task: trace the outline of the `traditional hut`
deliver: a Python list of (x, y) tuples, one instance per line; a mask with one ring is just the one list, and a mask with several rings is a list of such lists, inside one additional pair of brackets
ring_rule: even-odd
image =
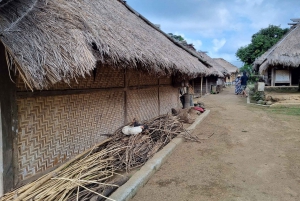
[(205, 59), (210, 66), (206, 75), (207, 76), (200, 76), (194, 79), (195, 90), (195, 94), (202, 96), (202, 95), (207, 93), (214, 92), (218, 93), (222, 91), (225, 81), (224, 82), (225, 77), (229, 75), (228, 71), (224, 68), (218, 63), (216, 62), (204, 52), (197, 52), (197, 53), (201, 58)]
[(178, 41), (179, 43), (188, 49), (194, 54), (203, 60), (208, 68), (207, 69), (206, 74), (199, 75), (197, 78), (193, 79), (190, 80), (189, 86), (191, 86), (193, 95), (197, 97), (201, 96), (204, 94), (209, 93), (212, 91), (216, 92), (220, 92), (222, 89), (221, 85), (222, 87), (224, 84), (224, 80), (225, 76), (228, 76), (229, 74), (226, 69), (216, 62), (204, 52), (200, 51), (198, 51), (194, 48), (193, 44), (189, 44), (185, 41)]
[(259, 74), (264, 75), (264, 78), (266, 85), (273, 86), (290, 86), (299, 84), (300, 70), (299, 66), (300, 64), (300, 19), (291, 19), (295, 22), (288, 33), (285, 36), (266, 52), (261, 56), (255, 60), (253, 68), (254, 70), (259, 72)]
[(81, 152), (100, 142), (121, 126), (129, 122), (135, 117), (142, 120), (170, 112), (172, 107), (177, 107), (179, 103), (179, 95), (178, 88), (174, 87), (174, 83), (184, 79), (192, 78), (206, 73), (206, 61), (174, 41), (150, 22), (123, 2), (118, 0), (84, 1), (75, 0), (65, 1), (54, 0), (50, 1), (17, 0), (7, 1), (0, 1), (0, 125), (0, 147), (1, 151), (0, 164), (0, 194), (37, 178), (55, 168)]
[(232, 84), (236, 78), (237, 75), (239, 71), (239, 69), (235, 66), (229, 62), (222, 58), (214, 58), (213, 60), (219, 64), (228, 71), (229, 74), (230, 75), (225, 77), (225, 82), (228, 84)]

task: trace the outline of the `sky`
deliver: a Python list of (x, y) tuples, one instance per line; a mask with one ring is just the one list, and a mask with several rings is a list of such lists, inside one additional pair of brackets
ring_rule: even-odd
[(205, 51), (211, 58), (223, 58), (239, 68), (244, 65), (235, 55), (239, 47), (243, 47), (251, 43), (251, 36), (256, 33), (262, 28), (266, 28), (270, 25), (280, 26), (282, 28), (289, 28), (288, 23), (293, 22), (289, 19), (300, 18), (300, 0), (126, 0), (127, 4), (143, 16), (155, 24), (159, 24), (162, 31), (166, 33), (172, 33), (176, 35), (180, 35), (184, 37), (188, 43), (192, 43), (197, 50)]

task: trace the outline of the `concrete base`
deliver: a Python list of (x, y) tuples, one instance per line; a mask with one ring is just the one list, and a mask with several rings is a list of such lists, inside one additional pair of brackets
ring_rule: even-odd
[[(155, 154), (151, 159), (146, 162), (144, 166), (137, 172), (123, 185), (114, 192), (107, 200), (126, 201), (130, 200), (137, 192), (140, 188), (146, 184), (146, 183), (150, 178), (161, 166), (171, 154), (175, 149), (178, 145), (184, 141), (184, 140), (185, 139), (177, 137), (179, 138), (175, 138), (167, 145), (160, 151)], [(202, 122), (208, 115), (210, 112), (210, 110), (206, 110), (205, 112), (198, 117), (192, 125), (187, 128), (190, 132), (192, 132), (198, 124)]]

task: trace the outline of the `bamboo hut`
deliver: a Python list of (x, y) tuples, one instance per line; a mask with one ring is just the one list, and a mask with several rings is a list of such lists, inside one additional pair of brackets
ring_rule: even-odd
[(236, 78), (237, 75), (239, 71), (239, 69), (235, 66), (229, 62), (222, 58), (214, 58), (213, 60), (219, 64), (228, 71), (229, 74), (230, 75), (225, 77), (225, 82), (228, 84), (232, 84)]
[(194, 48), (193, 44), (189, 44), (185, 41), (178, 42), (191, 51), (202, 60), (204, 60), (207, 67), (208, 67), (205, 74), (199, 75), (199, 76), (195, 78), (190, 80), (189, 86), (192, 86), (193, 91), (192, 89), (193, 94), (197, 97), (207, 93), (210, 93), (212, 90), (216, 92), (220, 92), (224, 83), (225, 76), (229, 75), (228, 71), (219, 64), (216, 62), (204, 52), (198, 51)]
[(179, 92), (174, 82), (207, 74), (207, 63), (205, 59), (198, 56), (169, 37), (158, 28), (122, 1), (117, 0), (83, 1), (76, 0), (64, 1), (55, 0), (51, 1), (15, 0), (7, 1), (0, 1), (0, 139), (0, 145), (3, 156), (0, 160), (0, 195), (12, 189), (37, 178), (105, 139), (118, 128), (136, 118), (144, 120), (170, 112), (172, 107), (177, 107), (179, 103)]
[(218, 63), (216, 62), (204, 52), (197, 52), (198, 55), (203, 58), (210, 64), (210, 68), (209, 68), (207, 73), (206, 76), (200, 76), (194, 79), (195, 91), (196, 94), (200, 94), (200, 96), (207, 93), (214, 92), (218, 93), (221, 92), (225, 83), (225, 77), (229, 75), (228, 71)]
[(300, 69), (299, 67), (300, 63), (300, 19), (291, 19), (295, 22), (288, 33), (285, 36), (266, 52), (261, 56), (255, 60), (253, 67), (255, 71), (264, 76), (265, 84), (269, 86), (288, 86), (299, 85)]

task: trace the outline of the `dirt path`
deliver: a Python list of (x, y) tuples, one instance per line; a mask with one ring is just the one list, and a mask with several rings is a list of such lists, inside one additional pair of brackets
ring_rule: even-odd
[(213, 201), (217, 200), (228, 201), (300, 201), (300, 129), (299, 116), (289, 116), (281, 115), (271, 112), (269, 108), (250, 105), (246, 105), (246, 99), (233, 94), (233, 88), (227, 88), (220, 94), (207, 96), (201, 99), (211, 111), (208, 117), (193, 131), (202, 139), (202, 143), (185, 142), (180, 145), (166, 162), (137, 194), (131, 201), (200, 201), (204, 200)]

